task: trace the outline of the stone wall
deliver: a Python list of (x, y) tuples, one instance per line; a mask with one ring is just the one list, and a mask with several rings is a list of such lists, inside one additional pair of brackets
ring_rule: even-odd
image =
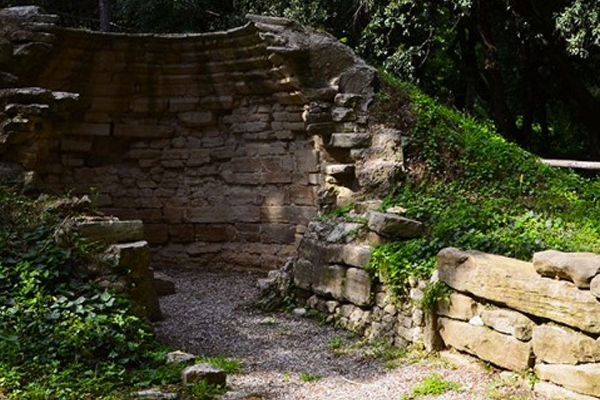
[[(356, 202), (352, 211), (348, 215), (311, 222), (298, 247), (297, 253), (285, 269), (293, 281), (295, 298), (308, 307), (324, 313), (328, 321), (339, 327), (364, 336), (370, 341), (382, 341), (401, 347), (411, 343), (427, 344), (425, 316), (419, 304), (426, 282), (413, 281), (407, 298), (401, 301), (376, 277), (368, 269), (373, 246), (390, 241), (414, 238), (422, 233), (422, 224), (393, 213), (382, 213), (375, 210), (381, 206), (381, 201)], [(272, 272), (270, 277), (262, 281), (260, 285), (266, 289), (266, 299), (277, 301), (283, 298), (269, 298), (269, 290), (278, 285), (282, 272)]]
[(579, 399), (600, 397), (600, 294), (600, 278), (593, 279), (600, 271), (600, 256), (587, 253), (563, 253), (552, 251), (536, 253), (533, 263), (487, 254), (449, 248), (442, 251), (438, 258), (439, 279), (454, 290), (449, 301), (441, 304), (438, 310), (439, 333), (447, 346), (468, 353), (502, 368), (522, 372), (532, 368), (540, 381), (535, 387), (555, 397)]
[(373, 98), (375, 71), (333, 37), (302, 27), (286, 19), (252, 17), (247, 25), (230, 31), (206, 34), (170, 36), (106, 34), (58, 28), (55, 18), (34, 7), (0, 10), (0, 20), (13, 28), (2, 31), (0, 66), (2, 73), (0, 155), (33, 174), (39, 190), (95, 192), (100, 210), (122, 218), (143, 220), (157, 265), (195, 265), (263, 269), (277, 269), (294, 250), (312, 216), (361, 196), (373, 186), (363, 172), (374, 166), (392, 175), (402, 160), (396, 154), (386, 161), (373, 156), (382, 152), (370, 148), (373, 136), (384, 139), (372, 141), (390, 149), (399, 143), (399, 134), (388, 130), (368, 130), (368, 108)]

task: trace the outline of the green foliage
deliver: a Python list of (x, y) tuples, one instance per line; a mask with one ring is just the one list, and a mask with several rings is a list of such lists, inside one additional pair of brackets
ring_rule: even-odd
[(223, 370), (228, 374), (234, 374), (242, 372), (242, 366), (240, 360), (237, 359), (227, 358), (223, 356), (219, 356), (217, 357), (202, 357), (198, 359), (198, 362), (209, 363)]
[(451, 290), (449, 286), (443, 282), (437, 281), (427, 285), (424, 291), (423, 298), (420, 303), (421, 303), (421, 307), (425, 312), (432, 315), (439, 301), (448, 301), (450, 294)]
[(552, 168), (540, 163), (536, 157), (498, 136), (490, 125), (480, 123), (460, 113), (440, 105), (415, 89), (388, 79), (388, 83), (405, 89), (410, 95), (416, 120), (411, 131), (406, 134), (405, 145), (409, 174), (386, 201), (386, 206), (398, 205), (407, 209), (407, 217), (422, 221), (427, 228), (425, 237), (381, 246), (374, 251), (371, 260), (371, 271), (390, 286), (401, 296), (407, 293), (409, 276), (426, 280), (434, 269), (436, 255), (442, 248), (450, 246), (481, 251), (529, 260), (534, 252), (550, 248), (565, 251), (583, 251), (600, 252), (600, 231), (596, 222), (600, 217), (600, 181), (584, 179), (572, 172)]
[(303, 382), (309, 382), (316, 381), (322, 379), (322, 376), (314, 374), (308, 373), (301, 373), (300, 376), (300, 380)]
[(0, 233), (0, 357), (0, 390), (12, 399), (58, 399), (101, 398), (123, 398), (117, 394), (127, 386), (143, 380), (148, 384), (177, 382), (177, 376), (161, 368), (164, 364), (164, 354), (155, 341), (148, 324), (132, 314), (127, 300), (94, 285), (93, 265), (97, 262), (95, 254), (101, 249), (90, 245), (72, 233), (66, 241), (60, 225), (65, 217), (51, 207), (52, 199), (31, 200), (0, 186), (0, 222), (4, 229)]
[(208, 400), (213, 399), (225, 393), (226, 392), (226, 388), (220, 385), (209, 384), (207, 381), (203, 380), (198, 383), (191, 385), (187, 390), (193, 395), (195, 399), (200, 400)]
[(350, 203), (344, 206), (341, 206), (337, 208), (332, 212), (333, 216), (338, 217), (346, 216), (347, 215), (352, 211), (353, 211), (355, 205), (354, 203)]
[(410, 394), (406, 394), (401, 397), (402, 400), (410, 400), (421, 396), (434, 395), (440, 395), (449, 391), (458, 391), (462, 388), (460, 385), (454, 382), (444, 380), (439, 374), (433, 373), (426, 377), (418, 384), (412, 388)]

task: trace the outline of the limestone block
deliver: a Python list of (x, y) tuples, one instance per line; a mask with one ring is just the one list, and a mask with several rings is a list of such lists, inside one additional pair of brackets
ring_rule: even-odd
[(333, 230), (327, 236), (326, 241), (330, 243), (336, 243), (347, 242), (355, 238), (355, 237), (364, 225), (359, 223), (351, 223), (341, 222), (336, 224)]
[(442, 301), (438, 303), (437, 314), (441, 316), (445, 316), (454, 319), (468, 321), (475, 316), (479, 314), (483, 307), (482, 305), (470, 297), (464, 295), (457, 292), (454, 292), (450, 294), (448, 301)]
[(329, 263), (339, 263), (343, 262), (342, 251), (343, 246), (338, 244), (330, 244), (317, 240), (308, 238), (305, 236), (300, 243), (298, 250), (298, 254), (302, 257), (311, 261), (324, 264)]
[(438, 321), (440, 334), (445, 344), (458, 350), (466, 352), (503, 368), (515, 371), (526, 371), (532, 364), (532, 348), (531, 344), (522, 342), (513, 337), (499, 333), (485, 327), (471, 325), (467, 323), (446, 318), (439, 318)]
[(359, 334), (363, 334), (366, 328), (371, 322), (371, 317), (370, 319), (371, 314), (369, 311), (365, 311), (357, 307), (355, 307), (351, 313), (348, 318), (348, 323), (347, 327), (349, 330)]
[(323, 172), (327, 175), (333, 176), (335, 177), (347, 175), (352, 175), (355, 168), (353, 164), (328, 164), (323, 167)]
[(535, 253), (533, 259), (533, 264), (536, 270), (541, 276), (565, 279), (574, 282), (577, 287), (581, 289), (586, 289), (590, 287), (590, 283), (593, 278), (600, 273), (600, 256), (593, 253), (567, 253), (554, 250), (549, 250)]
[(225, 371), (208, 363), (201, 363), (185, 368), (181, 373), (183, 385), (187, 385), (204, 381), (209, 384), (218, 385), (226, 385), (226, 375)]
[(337, 300), (344, 300), (344, 286), (346, 274), (346, 268), (338, 265), (328, 265), (320, 269), (319, 274), (316, 278), (316, 282), (312, 285), (312, 290), (319, 295), (332, 297)]
[(174, 280), (166, 274), (159, 272), (154, 272), (153, 279), (153, 285), (156, 292), (158, 296), (163, 296), (172, 294), (176, 293), (176, 288)]
[(86, 220), (78, 221), (76, 225), (77, 232), (82, 236), (92, 241), (101, 241), (107, 243), (118, 243), (142, 240), (144, 237), (144, 227), (142, 221), (138, 220), (122, 221), (114, 219), (108, 220)]
[(360, 268), (364, 268), (368, 266), (373, 248), (367, 245), (358, 245), (348, 244), (343, 246), (341, 251), (342, 262), (347, 265)]
[(383, 213), (371, 210), (367, 212), (368, 223), (368, 227), (373, 231), (384, 236), (398, 238), (412, 238), (420, 236), (423, 232), (424, 227), (422, 223), (417, 221), (392, 214)]
[(179, 351), (175, 351), (167, 353), (166, 358), (166, 363), (169, 364), (174, 364), (187, 362), (195, 359), (196, 357), (195, 355), (181, 351), (177, 350)]
[(590, 293), (597, 298), (599, 298), (600, 300), (600, 277), (598, 276), (597, 276), (591, 280), (590, 287)]
[(363, 97), (359, 94), (351, 93), (339, 93), (335, 95), (334, 104), (339, 107), (346, 107), (353, 108), (361, 101)]
[(440, 280), (456, 290), (469, 293), (494, 302), (504, 304), (515, 310), (568, 325), (593, 334), (600, 334), (600, 304), (594, 296), (587, 291), (578, 290), (573, 283), (542, 278), (536, 272), (532, 264), (504, 257), (477, 252), (460, 251), (454, 248), (447, 248), (438, 253), (438, 272)]
[(151, 389), (147, 389), (135, 392), (133, 395), (136, 398), (142, 399), (165, 400), (175, 400), (179, 399), (179, 395), (176, 393), (164, 392), (158, 389), (153, 388)]
[(349, 268), (346, 274), (346, 278), (344, 286), (344, 298), (349, 301), (359, 306), (365, 306), (371, 304), (371, 297), (372, 281), (369, 273), (361, 269), (353, 268)]
[(147, 317), (152, 321), (162, 320), (162, 316), (156, 292), (153, 283), (153, 276), (150, 266), (152, 256), (147, 241), (138, 241), (130, 243), (111, 245), (107, 251), (107, 258), (114, 260), (115, 266), (119, 271), (129, 271), (126, 277), (129, 287), (128, 294), (134, 304), (134, 308), (137, 313)]
[(418, 327), (406, 327), (400, 324), (399, 323), (396, 327), (396, 334), (403, 339), (411, 343), (416, 342), (421, 331)]
[(364, 147), (368, 146), (370, 139), (370, 135), (367, 133), (333, 133), (330, 140), (328, 147), (345, 148), (357, 148)]
[(540, 381), (535, 383), (533, 390), (536, 393), (546, 397), (550, 399), (565, 400), (597, 400), (597, 397), (592, 397), (585, 395), (576, 393), (572, 391), (551, 383), (543, 381)]
[(556, 325), (546, 324), (537, 326), (533, 330), (533, 349), (537, 359), (545, 363), (558, 364), (575, 364), (600, 362), (600, 344), (590, 337), (568, 328)]
[(524, 315), (515, 311), (494, 307), (489, 308), (485, 308), (481, 310), (480, 317), (485, 325), (499, 332), (511, 335), (520, 340), (527, 341), (531, 339), (532, 335), (532, 330), (535, 325), (533, 321)]
[(600, 397), (600, 364), (568, 365), (555, 365), (538, 363), (535, 367), (535, 372), (538, 378), (557, 384), (566, 388), (582, 394)]
[(295, 286), (307, 290), (311, 290), (313, 284), (317, 282), (316, 278), (318, 271), (314, 264), (310, 261), (304, 258), (300, 258), (294, 263), (293, 270), (293, 277)]

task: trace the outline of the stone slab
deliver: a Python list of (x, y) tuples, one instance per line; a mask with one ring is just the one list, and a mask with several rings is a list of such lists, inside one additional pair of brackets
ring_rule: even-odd
[(531, 344), (522, 342), (511, 336), (502, 334), (482, 326), (474, 326), (468, 323), (439, 317), (438, 321), (439, 331), (444, 343), (448, 346), (473, 355), (479, 358), (492, 363), (500, 367), (515, 371), (527, 371), (533, 363), (532, 356), (532, 348)]
[(448, 301), (441, 301), (438, 303), (437, 314), (441, 316), (445, 316), (454, 319), (468, 321), (475, 316), (479, 314), (483, 306), (470, 297), (469, 297), (457, 292), (454, 292), (450, 294)]
[(97, 221), (89, 220), (84, 220), (77, 223), (76, 228), (77, 232), (82, 236), (92, 241), (101, 241), (107, 243), (119, 243), (135, 241), (144, 239), (144, 229), (142, 221), (138, 220), (121, 221), (115, 220), (101, 220)]
[(539, 361), (551, 364), (578, 364), (585, 363), (600, 362), (600, 344), (595, 340), (588, 336), (565, 327), (551, 324), (546, 324), (537, 326), (533, 329), (533, 345), (534, 353)]
[(184, 369), (181, 374), (183, 384), (187, 385), (200, 382), (205, 380), (208, 384), (217, 385), (226, 385), (226, 375), (225, 371), (209, 363), (199, 363)]
[(361, 269), (354, 268), (350, 268), (347, 270), (346, 279), (344, 285), (344, 299), (358, 306), (366, 306), (371, 304), (373, 300), (371, 295), (372, 285), (372, 281), (369, 273)]
[(485, 325), (499, 332), (511, 335), (520, 340), (527, 341), (531, 339), (532, 335), (532, 330), (534, 326), (534, 322), (524, 315), (515, 311), (511, 310), (494, 307), (481, 309), (480, 317)]
[(383, 213), (371, 210), (367, 212), (368, 226), (372, 231), (384, 236), (396, 238), (405, 238), (405, 239), (417, 237), (423, 233), (424, 227), (421, 222), (399, 216), (395, 214)]
[(535, 384), (533, 390), (536, 393), (546, 397), (550, 399), (563, 400), (597, 400), (597, 397), (593, 397), (577, 393), (554, 384), (544, 381), (540, 381)]
[(538, 378), (557, 384), (567, 389), (581, 394), (600, 397), (600, 364), (568, 365), (561, 365), (543, 364), (541, 363), (536, 365), (534, 370)]
[(580, 252), (576, 253), (569, 253), (551, 250), (534, 253), (533, 264), (536, 270), (541, 276), (565, 279), (575, 283), (576, 286), (581, 289), (586, 289), (590, 288), (590, 283), (593, 278), (600, 273), (600, 256), (593, 253), (584, 253)]

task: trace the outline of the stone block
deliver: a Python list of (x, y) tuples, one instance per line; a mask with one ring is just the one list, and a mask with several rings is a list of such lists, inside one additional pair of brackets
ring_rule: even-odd
[(480, 317), (485, 325), (499, 332), (511, 335), (520, 340), (527, 341), (531, 339), (532, 335), (532, 330), (535, 325), (533, 321), (524, 315), (515, 311), (493, 307), (487, 307), (481, 310)]
[(153, 275), (153, 285), (156, 292), (158, 296), (163, 296), (172, 294), (176, 293), (176, 288), (175, 283), (173, 279), (167, 275), (163, 273), (155, 271)]
[(534, 371), (539, 379), (552, 382), (577, 393), (598, 397), (600, 397), (600, 364), (568, 365), (555, 365), (538, 363), (535, 367)]
[(177, 114), (179, 119), (185, 126), (196, 127), (201, 127), (212, 123), (214, 117), (212, 112), (208, 111), (189, 111)]
[(294, 263), (293, 268), (293, 277), (295, 286), (299, 288), (307, 290), (311, 290), (313, 285), (318, 282), (319, 270), (312, 262), (303, 258), (300, 258)]
[(152, 321), (156, 321), (162, 319), (162, 315), (158, 301), (158, 297), (154, 288), (153, 274), (150, 268), (152, 257), (147, 241), (138, 241), (130, 243), (111, 245), (107, 251), (107, 258), (114, 260), (116, 267), (123, 271), (130, 271), (126, 277), (129, 289), (127, 294), (131, 299), (136, 313), (146, 317)]
[(505, 305), (517, 311), (562, 323), (592, 334), (600, 334), (600, 304), (594, 296), (587, 291), (578, 290), (575, 285), (569, 282), (543, 278), (538, 275), (531, 263), (516, 260), (505, 257), (476, 252), (447, 248), (438, 253), (438, 272), (440, 280), (456, 290), (469, 293), (481, 298)]
[(437, 315), (444, 316), (454, 319), (468, 321), (475, 316), (479, 314), (483, 307), (482, 305), (470, 297), (464, 295), (457, 292), (452, 292), (449, 297), (449, 301), (442, 301), (438, 302)]
[(79, 123), (71, 125), (71, 133), (75, 135), (92, 136), (110, 136), (111, 132), (111, 125), (102, 123)]
[(524, 343), (511, 336), (502, 334), (482, 326), (475, 326), (468, 323), (441, 317), (438, 320), (439, 332), (445, 344), (460, 351), (466, 352), (486, 361), (490, 362), (500, 367), (515, 371), (527, 371), (533, 364), (533, 356), (531, 343)]
[(195, 359), (196, 357), (195, 355), (181, 351), (175, 351), (167, 353), (166, 358), (166, 363), (169, 364), (175, 364), (184, 363)]
[(337, 300), (343, 300), (343, 291), (346, 272), (346, 268), (338, 265), (316, 265), (314, 270), (315, 274), (313, 278), (312, 289), (314, 292), (322, 296), (333, 298)]
[(189, 243), (193, 242), (195, 238), (194, 231), (194, 224), (169, 224), (169, 235), (173, 243)]
[(371, 246), (365, 245), (361, 245), (347, 244), (342, 247), (342, 262), (347, 265), (364, 269), (369, 265), (370, 260), (373, 249)]
[(167, 243), (169, 240), (169, 233), (167, 224), (145, 224), (144, 227), (146, 240), (152, 245), (159, 245)]
[(552, 364), (576, 364), (600, 362), (600, 344), (595, 340), (588, 336), (568, 328), (556, 325), (546, 324), (537, 326), (533, 330), (533, 348), (535, 356), (539, 361)]
[(370, 141), (370, 135), (367, 133), (333, 133), (328, 144), (329, 148), (330, 147), (350, 149), (351, 148), (359, 148), (368, 146)]
[(371, 304), (373, 299), (371, 298), (372, 290), (372, 281), (369, 273), (361, 269), (353, 268), (348, 268), (346, 275), (346, 279), (344, 285), (344, 298), (354, 304), (360, 306), (366, 306)]
[(116, 219), (108, 220), (88, 220), (78, 221), (76, 225), (77, 232), (82, 236), (92, 241), (99, 241), (107, 243), (118, 243), (136, 241), (144, 239), (144, 226), (141, 220), (127, 221), (120, 221)]
[[(195, 240), (203, 242), (227, 242), (235, 239), (236, 235), (236, 230), (232, 225), (226, 224), (215, 224), (195, 224)], [(255, 232), (258, 238), (259, 227), (257, 225)]]
[(261, 241), (264, 243), (280, 243), (278, 244), (295, 243), (295, 226), (288, 224), (264, 224), (261, 228)]
[(181, 373), (183, 385), (188, 385), (204, 381), (209, 384), (214, 385), (219, 385), (226, 386), (226, 375), (225, 371), (208, 363), (201, 363), (185, 368)]
[(368, 226), (371, 230), (383, 236), (395, 238), (412, 238), (420, 236), (423, 232), (424, 228), (421, 222), (406, 218), (393, 214), (383, 213), (371, 210), (367, 212)]
[(586, 289), (590, 288), (590, 283), (593, 278), (600, 273), (600, 256), (593, 253), (567, 253), (554, 250), (549, 250), (535, 253), (533, 259), (533, 264), (535, 269), (541, 276), (565, 279), (575, 283), (576, 286), (581, 289)]
[(541, 395), (548, 399), (567, 400), (597, 400), (597, 397), (593, 397), (576, 393), (572, 391), (551, 383), (543, 381), (539, 381), (534, 384), (533, 392)]
[(169, 126), (153, 125), (139, 125), (119, 124), (115, 124), (113, 133), (115, 137), (134, 138), (145, 138), (152, 139), (165, 138), (171, 136), (175, 128)]

